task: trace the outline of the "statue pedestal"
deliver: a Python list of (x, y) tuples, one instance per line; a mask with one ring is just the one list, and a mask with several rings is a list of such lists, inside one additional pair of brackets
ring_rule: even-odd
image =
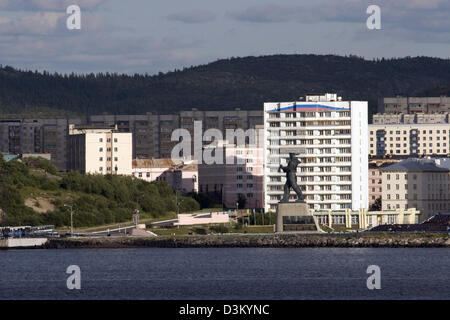
[(288, 202), (290, 203), (279, 203), (277, 209), (277, 215), (276, 232), (320, 232), (321, 230), (318, 225), (317, 220), (309, 211), (309, 206), (305, 203)]

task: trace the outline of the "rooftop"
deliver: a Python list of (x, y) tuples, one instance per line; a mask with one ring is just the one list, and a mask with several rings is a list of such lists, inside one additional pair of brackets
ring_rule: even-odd
[(191, 161), (173, 160), (169, 158), (160, 158), (158, 159), (153, 158), (149, 159), (132, 159), (132, 168), (160, 168), (181, 169), (187, 171), (194, 171), (198, 169), (197, 162)]
[(418, 172), (449, 172), (450, 169), (438, 166), (434, 159), (424, 159), (411, 158), (404, 160), (397, 163), (380, 169), (380, 171), (385, 172), (393, 172), (398, 171), (405, 172), (403, 171)]

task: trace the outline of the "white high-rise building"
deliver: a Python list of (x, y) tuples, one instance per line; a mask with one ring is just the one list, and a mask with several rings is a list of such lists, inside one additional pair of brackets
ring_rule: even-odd
[[(348, 208), (354, 210), (368, 208), (368, 103), (364, 101), (344, 101), (335, 94), (326, 94), (322, 95), (307, 95), (304, 101), (273, 103), (264, 103), (264, 147), (265, 171), (264, 176), (265, 206), (266, 210), (276, 211), (276, 206), (283, 194), (283, 187), (286, 180), (285, 173), (279, 170), (280, 164), (286, 165), (290, 152), (294, 152), (301, 162), (297, 169), (297, 181), (311, 209), (320, 210), (340, 210)], [(291, 198), (293, 202), (296, 198), (295, 193), (291, 189)]]

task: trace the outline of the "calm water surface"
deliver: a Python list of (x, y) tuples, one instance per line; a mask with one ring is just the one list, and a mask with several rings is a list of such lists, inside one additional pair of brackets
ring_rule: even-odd
[[(411, 248), (288, 248), (284, 249), (258, 248), (204, 248), (186, 249), (144, 248), (139, 249), (23, 250), (0, 251), (0, 299), (213, 299), (450, 299), (450, 249), (441, 248), (431, 249)], [(70, 265), (78, 265), (81, 269), (81, 290), (68, 290), (66, 284), (67, 277), (66, 268)], [(368, 290), (366, 285), (367, 277), (366, 270), (369, 265), (378, 265), (381, 269), (381, 290)]]

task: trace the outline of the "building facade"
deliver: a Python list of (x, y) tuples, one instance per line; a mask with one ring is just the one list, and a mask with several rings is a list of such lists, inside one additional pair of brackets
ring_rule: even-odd
[(50, 118), (46, 119), (36, 118), (6, 118), (0, 119), (0, 151), (16, 154), (31, 153), (50, 153), (52, 160), (61, 171), (66, 171), (68, 167), (68, 155), (69, 125), (112, 126), (117, 125), (117, 132), (132, 133), (132, 159), (170, 158), (172, 149), (178, 142), (171, 141), (172, 133), (175, 129), (184, 128), (192, 134), (194, 121), (202, 121), (202, 134), (209, 128), (219, 129), (225, 137), (226, 129), (240, 129), (247, 130), (263, 123), (263, 112), (259, 110), (255, 111), (246, 111), (238, 109), (227, 111), (200, 111), (195, 109), (174, 114), (161, 115), (149, 113), (142, 115), (93, 115), (87, 118)]
[(369, 189), (369, 206), (373, 205), (376, 201), (378, 198), (382, 198), (382, 178), (380, 170), (379, 172), (379, 167), (374, 164), (369, 164), (369, 181), (368, 185)]
[(380, 113), (431, 113), (450, 112), (450, 97), (443, 96), (437, 97), (408, 97), (398, 96), (396, 97), (385, 97), (382, 102), (379, 106)]
[(150, 182), (155, 181), (165, 181), (175, 190), (186, 192), (198, 192), (198, 164), (193, 161), (186, 162), (180, 161), (178, 162), (168, 158), (164, 159), (133, 159), (132, 171), (132, 175), (137, 178)]
[[(355, 210), (368, 208), (368, 155), (367, 138), (368, 109), (367, 102), (361, 101), (344, 101), (335, 94), (305, 96), (305, 101), (273, 103), (264, 103), (264, 130), (265, 174), (264, 178), (265, 204), (266, 209), (274, 211), (283, 194), (283, 186), (285, 182), (285, 174), (279, 171), (280, 164), (286, 165), (290, 152), (295, 152), (302, 162), (297, 169), (297, 176), (298, 182), (311, 209), (320, 210), (336, 210), (349, 208)], [(291, 198), (296, 199), (292, 192)]]
[(123, 133), (117, 131), (117, 126), (113, 127), (86, 126), (80, 125), (81, 126), (70, 125), (69, 129), (68, 150), (68, 169), (91, 174), (110, 174), (131, 175), (132, 171), (132, 140), (131, 133)]
[(403, 113), (393, 114), (386, 113), (382, 114), (374, 114), (372, 120), (372, 124), (449, 124), (449, 112), (444, 112), (442, 113), (435, 113), (427, 114), (421, 113), (407, 114)]
[(369, 155), (373, 157), (394, 156), (405, 156), (409, 155), (416, 156), (420, 155), (425, 156), (441, 156), (448, 155), (450, 151), (449, 141), (450, 137), (450, 124), (371, 124), (369, 127)]
[(39, 153), (50, 154), (53, 161), (60, 171), (66, 170), (67, 166), (67, 143), (69, 132), (69, 124), (74, 124), (78, 125), (83, 123), (82, 119), (74, 118), (69, 119), (65, 118), (46, 119), (30, 118), (13, 118), (9, 119), (0, 119), (0, 151), (4, 152), (8, 152), (16, 154)]
[(432, 159), (423, 159), (411, 158), (380, 169), (382, 173), (382, 210), (389, 210), (417, 208), (421, 213), (422, 220), (435, 214), (450, 211), (450, 169), (437, 164), (436, 160)]
[(199, 165), (199, 192), (207, 194), (213, 194), (222, 199), (222, 203), (225, 208), (230, 208), (234, 209), (238, 207), (238, 201), (245, 202), (243, 206), (241, 202), (240, 208), (258, 209), (264, 207), (264, 191), (263, 187), (264, 183), (264, 163), (263, 149), (259, 142), (254, 145), (249, 145), (237, 146), (227, 141), (220, 141), (217, 145), (208, 147), (216, 150), (216, 152), (223, 152), (223, 163), (203, 164)]
[(176, 114), (165, 115), (161, 115), (149, 113), (145, 115), (95, 115), (90, 117), (90, 122), (94, 125), (112, 125), (117, 124), (120, 132), (129, 132), (133, 133), (133, 158), (170, 158), (173, 147), (179, 142), (177, 141), (172, 141), (172, 132), (176, 129), (186, 129), (194, 138), (194, 121), (201, 121), (202, 125), (202, 135), (207, 130), (212, 128), (220, 130), (224, 137), (227, 129), (241, 129), (246, 130), (263, 124), (263, 113), (260, 111), (250, 111), (237, 109), (229, 111), (202, 111), (195, 109), (188, 111), (182, 111)]

